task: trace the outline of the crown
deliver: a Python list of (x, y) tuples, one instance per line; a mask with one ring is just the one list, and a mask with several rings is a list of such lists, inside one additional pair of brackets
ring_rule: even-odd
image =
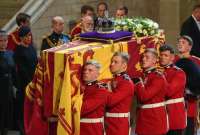
[(108, 18), (100, 18), (100, 16), (97, 20), (96, 24), (96, 28), (95, 28), (98, 33), (114, 33), (115, 32), (114, 27), (114, 21), (112, 19)]

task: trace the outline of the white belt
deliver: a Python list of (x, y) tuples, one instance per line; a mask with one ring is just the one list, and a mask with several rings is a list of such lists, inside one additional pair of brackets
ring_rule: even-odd
[(104, 118), (81, 118), (80, 121), (82, 123), (103, 123), (104, 122)]
[(165, 106), (165, 102), (159, 102), (161, 103), (148, 104), (142, 105), (139, 107), (145, 109), (148, 108), (155, 108), (163, 106)]
[(184, 98), (183, 97), (181, 98), (171, 99), (166, 101), (165, 104), (172, 104), (177, 103), (184, 102)]
[(130, 115), (129, 111), (128, 113), (108, 113), (107, 111), (106, 116), (106, 117), (110, 117), (119, 118), (125, 118), (130, 116)]

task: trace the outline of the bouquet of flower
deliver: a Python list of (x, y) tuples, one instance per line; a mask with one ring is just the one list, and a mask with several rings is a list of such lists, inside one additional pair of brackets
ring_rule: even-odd
[(116, 32), (117, 31), (129, 31), (133, 32), (136, 37), (149, 36), (155, 35), (158, 34), (159, 27), (158, 23), (157, 23), (150, 19), (142, 17), (134, 17), (136, 18), (131, 18), (115, 19), (114, 23)]

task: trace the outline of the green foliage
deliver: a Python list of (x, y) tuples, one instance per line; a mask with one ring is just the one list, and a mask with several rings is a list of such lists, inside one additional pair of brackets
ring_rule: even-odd
[(150, 36), (158, 34), (159, 27), (158, 23), (157, 23), (152, 20), (148, 18), (142, 17), (137, 17), (133, 18), (129, 18), (117, 19), (114, 20), (115, 30), (118, 31), (129, 31), (133, 32), (136, 37), (149, 36)]

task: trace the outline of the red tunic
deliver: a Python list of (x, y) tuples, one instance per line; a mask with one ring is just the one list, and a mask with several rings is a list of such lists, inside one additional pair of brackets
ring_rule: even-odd
[[(116, 75), (113, 80), (114, 88), (109, 96), (107, 111), (109, 113), (126, 113), (130, 112), (130, 109), (134, 93), (134, 84), (126, 73), (122, 73), (117, 75)], [(129, 118), (127, 117), (116, 118), (110, 117), (106, 117), (105, 121), (106, 123), (106, 135), (128, 135), (129, 131)]]
[[(89, 83), (86, 87), (84, 92), (82, 108), (81, 109), (81, 119), (100, 118), (104, 117), (106, 104), (107, 104), (109, 92), (101, 85), (95, 82), (91, 83)], [(80, 126), (80, 135), (103, 135), (104, 131), (103, 127), (103, 123), (99, 122), (100, 123), (82, 123), (81, 121)]]
[(20, 40), (18, 33), (19, 33), (19, 28), (17, 28), (17, 29), (8, 35), (8, 41), (7, 50), (15, 51), (17, 45), (19, 45), (21, 41)]
[[(177, 67), (173, 65), (168, 65), (170, 66), (165, 67), (165, 69), (164, 73), (167, 81), (169, 85), (166, 93), (166, 97), (169, 101), (173, 99), (183, 98), (184, 97), (184, 93), (186, 81), (186, 76), (184, 72), (184, 71)], [(184, 102), (181, 102), (177, 103), (167, 104), (167, 108), (169, 119), (169, 128), (170, 130), (183, 129), (186, 127), (186, 111), (185, 107)], [(174, 115), (177, 114), (179, 115)]]
[[(157, 69), (153, 69), (144, 74), (144, 83), (140, 82), (136, 84), (136, 93), (138, 101), (139, 104), (144, 105), (154, 104), (159, 103), (163, 103), (165, 100), (165, 96), (166, 92), (167, 84), (166, 80), (163, 74), (157, 71), (155, 70)], [(158, 106), (160, 107), (150, 108), (144, 108), (138, 107), (136, 117), (137, 115), (136, 122), (136, 133), (139, 134), (151, 134), (155, 135), (164, 134), (167, 132), (168, 128), (167, 112), (166, 111), (165, 106)]]
[(72, 39), (80, 35), (82, 30), (81, 25), (81, 23), (79, 23), (71, 30), (70, 35), (71, 35), (71, 39)]
[[(190, 98), (188, 99), (187, 100), (187, 116), (189, 117), (196, 118), (197, 116), (197, 108), (198, 110), (197, 103), (197, 99), (195, 98)], [(199, 58), (195, 56), (191, 56), (188, 58), (197, 64), (200, 65), (200, 58)], [(175, 62), (176, 61), (181, 58), (178, 56), (176, 56), (175, 58)]]

